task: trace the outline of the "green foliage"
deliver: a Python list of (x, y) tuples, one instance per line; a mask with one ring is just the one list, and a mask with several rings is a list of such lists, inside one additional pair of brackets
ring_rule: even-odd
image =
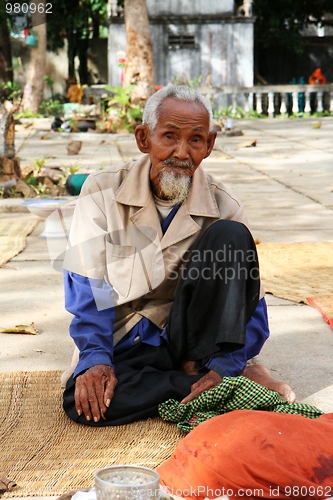
[[(321, 112), (316, 111), (312, 113), (308, 113), (302, 112), (292, 113), (288, 115), (288, 118), (292, 119), (303, 118), (319, 118), (332, 116), (332, 115), (329, 110), (325, 110)], [(277, 115), (278, 118), (281, 115)]]
[(268, 48), (273, 47), (277, 45), (291, 48), (297, 53), (302, 52), (305, 41), (301, 34), (301, 30), (308, 25), (312, 25), (333, 26), (333, 19), (326, 15), (333, 13), (333, 4), (332, 0), (279, 0), (277, 6), (266, 0), (253, 0), (253, 13), (256, 19), (255, 24), (255, 39), (256, 43)]
[(192, 88), (196, 88), (201, 85), (202, 79), (202, 75), (200, 75), (194, 79), (190, 79), (188, 75), (184, 74), (183, 75), (173, 76), (172, 83), (175, 85), (186, 85)]
[(62, 165), (60, 170), (64, 173), (63, 174), (59, 176), (58, 185), (60, 187), (65, 188), (66, 182), (68, 178), (70, 175), (74, 175), (78, 173), (81, 167), (80, 163), (77, 162), (72, 164), (66, 165)]
[(35, 118), (42, 118), (43, 116), (43, 115), (39, 113), (37, 114), (29, 110), (25, 110), (27, 111), (17, 112), (14, 114), (15, 118), (15, 119), (26, 118), (34, 119)]
[(131, 107), (133, 108), (129, 108), (128, 113), (133, 120), (137, 120), (141, 121), (142, 119), (142, 115), (143, 113), (141, 108), (137, 107)]
[(257, 119), (268, 118), (268, 116), (262, 113), (258, 113), (258, 111), (253, 109), (249, 111), (251, 112), (246, 113), (245, 116), (246, 119)]
[(327, 110), (322, 111), (324, 112), (317, 112), (317, 111), (312, 114), (311, 117), (323, 117), (332, 116), (330, 112)]
[(77, 162), (69, 165), (62, 165), (62, 170), (68, 178), (69, 175), (74, 175), (80, 171), (81, 165), (81, 164)]
[(55, 99), (50, 99), (48, 100), (42, 101), (42, 102), (39, 109), (40, 113), (44, 116), (59, 116), (63, 115), (63, 105), (59, 100)]
[(12, 101), (14, 102), (22, 97), (23, 91), (20, 85), (17, 83), (13, 81), (9, 81), (7, 82), (1, 82), (0, 85), (0, 90), (2, 90), (7, 99)]
[(40, 182), (37, 185), (35, 191), (36, 189), (37, 194), (43, 197), (47, 196), (49, 192), (49, 188), (44, 184)]
[(36, 177), (32, 174), (29, 174), (24, 180), (26, 184), (32, 187), (36, 187), (37, 185), (37, 181)]
[(107, 0), (52, 0), (53, 11), (57, 13), (48, 24), (48, 48), (53, 51), (56, 51), (64, 46), (64, 40), (66, 37), (73, 36), (78, 40), (96, 37), (96, 31), (100, 32), (100, 27), (108, 27)]
[(236, 110), (234, 112), (231, 105), (227, 107), (221, 107), (213, 111), (214, 121), (223, 128), (227, 118), (238, 119), (258, 119), (267, 118), (267, 115), (263, 114), (259, 114), (256, 110), (251, 109), (251, 110), (247, 112), (240, 106), (236, 106)]
[(251, 110), (247, 112), (240, 106), (236, 106), (236, 110), (233, 110), (233, 107), (231, 105), (227, 107), (222, 107), (214, 111), (214, 118), (219, 125), (225, 118), (241, 119), (260, 118), (266, 118), (267, 116), (263, 114), (259, 114), (256, 110)]
[(41, 170), (49, 160), (45, 158), (41, 157), (39, 158), (33, 159), (35, 158), (30, 158), (32, 165), (37, 172), (40, 172)]
[(9, 197), (13, 196), (14, 198), (18, 193), (15, 187), (14, 187), (10, 189), (9, 188), (8, 193)]
[(44, 75), (44, 80), (50, 88), (52, 93), (53, 96), (53, 91), (54, 81), (49, 75)]
[(31, 175), (24, 179), (24, 182), (33, 189), (38, 196), (45, 197), (50, 194), (49, 193), (50, 189), (47, 185), (39, 181), (35, 176)]
[[(242, 107), (238, 106), (237, 105), (236, 112), (232, 112), (232, 106), (228, 107), (222, 107), (218, 109), (213, 111), (214, 119), (215, 123), (219, 125), (223, 128), (227, 118), (240, 119), (263, 119), (268, 118), (268, 114), (261, 113), (259, 114), (256, 110), (252, 109), (247, 113)], [(315, 112), (311, 114), (303, 112), (293, 113), (286, 115), (281, 115), (279, 114), (275, 115), (275, 119), (288, 117), (289, 119), (304, 118), (311, 118), (333, 116), (328, 110), (325, 110), (321, 112)]]
[(127, 130), (131, 133), (134, 131), (136, 125), (142, 121), (143, 109), (143, 103), (133, 104), (131, 102), (131, 94), (135, 87), (135, 85), (131, 85), (126, 88), (119, 86), (106, 86), (105, 89), (114, 94), (108, 101), (107, 107), (107, 111), (109, 118), (112, 123), (112, 131), (116, 132), (123, 128)]
[(108, 85), (104, 87), (106, 90), (115, 94), (112, 98), (109, 99), (108, 104), (110, 106), (115, 105), (113, 104), (121, 105), (124, 110), (128, 108), (130, 106), (131, 98), (131, 93), (134, 89), (136, 87), (135, 85), (131, 85), (126, 88), (125, 88), (121, 86), (110, 86)]

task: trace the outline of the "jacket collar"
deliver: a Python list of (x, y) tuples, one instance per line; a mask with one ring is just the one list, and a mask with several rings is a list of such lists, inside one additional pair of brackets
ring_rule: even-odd
[(115, 195), (116, 202), (131, 206), (143, 207), (148, 202), (149, 198), (152, 198), (149, 176), (150, 166), (150, 160), (149, 155), (143, 155), (139, 160), (135, 161), (127, 176), (120, 186)]
[[(117, 191), (115, 197), (117, 202), (127, 205), (133, 206), (144, 207), (152, 196), (149, 178), (150, 162), (149, 155), (145, 155), (135, 162), (128, 175)], [(207, 177), (201, 166), (199, 166), (193, 176), (191, 189), (188, 198), (183, 204), (186, 205), (188, 213), (192, 215), (217, 218), (215, 217), (219, 217), (219, 210), (210, 188)]]
[(160, 241), (163, 249), (175, 244), (180, 241), (185, 239), (200, 231), (201, 227), (193, 218), (193, 216), (216, 218), (218, 219), (220, 215), (217, 204), (211, 191), (206, 174), (201, 167), (195, 171), (189, 196), (179, 209), (163, 237), (160, 222), (151, 190), (149, 178), (150, 162), (150, 156), (146, 155), (135, 162), (128, 175), (119, 188), (116, 193), (115, 198), (117, 202), (126, 205), (140, 207), (130, 218), (133, 224), (151, 240), (156, 242), (156, 235), (158, 235)]
[(184, 203), (187, 207), (188, 212), (192, 215), (216, 218), (220, 218), (220, 213), (217, 204), (210, 187), (207, 176), (200, 164), (193, 176), (191, 189), (188, 198)]

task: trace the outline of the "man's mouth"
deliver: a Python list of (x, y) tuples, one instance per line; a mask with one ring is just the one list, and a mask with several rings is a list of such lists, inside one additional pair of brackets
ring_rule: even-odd
[(164, 162), (166, 166), (177, 168), (187, 169), (191, 169), (193, 166), (192, 162), (188, 161), (182, 161), (171, 158), (167, 158)]

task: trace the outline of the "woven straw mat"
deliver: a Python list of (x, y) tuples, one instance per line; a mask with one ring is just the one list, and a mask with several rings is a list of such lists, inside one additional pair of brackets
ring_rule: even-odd
[(302, 302), (310, 304), (317, 308), (333, 329), (333, 242), (321, 242), (316, 243), (272, 244), (259, 244), (257, 247), (259, 258), (262, 283), (266, 292), (281, 298), (297, 302)]
[(167, 423), (158, 418), (135, 422), (127, 425), (96, 428), (79, 425), (71, 421), (65, 414), (62, 408), (62, 391), (60, 387), (61, 372), (57, 371), (47, 372), (22, 372), (0, 373), (0, 476), (6, 476), (17, 483), (17, 487), (3, 494), (0, 498), (31, 496), (59, 496), (70, 491), (92, 487), (94, 483), (94, 474), (97, 469), (114, 464), (137, 464), (155, 468), (169, 457), (184, 434), (173, 424)]
[(37, 226), (38, 220), (33, 220), (5, 219), (0, 221), (0, 267), (21, 252), (26, 246), (26, 238), (35, 228)]
[(324, 242), (322, 243), (269, 244), (259, 244), (257, 248), (260, 264), (261, 278), (266, 292), (274, 294), (278, 297), (295, 301), (307, 303), (307, 298), (317, 295), (333, 296), (333, 242)]

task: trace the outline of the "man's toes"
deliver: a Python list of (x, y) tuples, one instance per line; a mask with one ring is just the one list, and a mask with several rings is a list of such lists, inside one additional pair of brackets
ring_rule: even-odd
[(240, 374), (260, 384), (269, 389), (278, 393), (286, 400), (291, 404), (295, 402), (296, 396), (288, 384), (274, 379), (271, 375), (269, 371), (265, 366), (261, 365), (250, 365), (245, 367)]
[(294, 403), (296, 400), (296, 395), (289, 385), (285, 383), (281, 382), (277, 385), (276, 392), (277, 392), (290, 404)]

